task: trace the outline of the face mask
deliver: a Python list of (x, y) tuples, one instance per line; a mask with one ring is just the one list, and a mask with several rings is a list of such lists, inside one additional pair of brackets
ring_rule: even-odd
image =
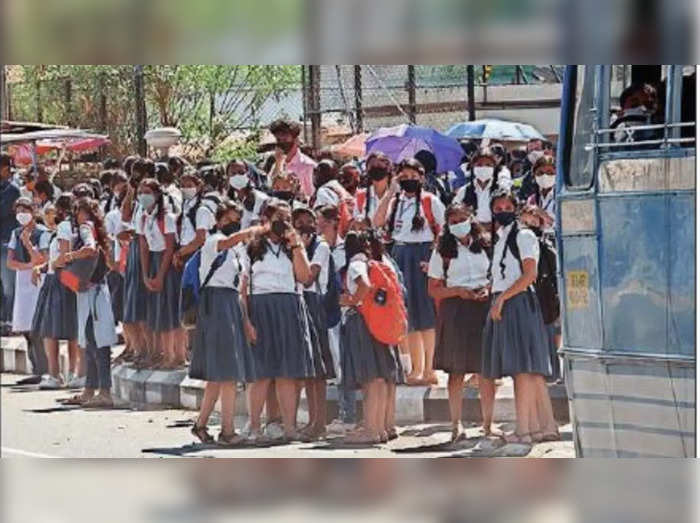
[(534, 165), (539, 158), (544, 155), (543, 151), (535, 150), (528, 152), (527, 158), (530, 163), (530, 164)]
[(535, 177), (535, 180), (539, 187), (543, 189), (548, 189), (554, 186), (555, 180), (555, 175), (548, 175), (544, 174)]
[(143, 208), (147, 210), (151, 208), (155, 203), (155, 196), (152, 194), (138, 194), (138, 202), (141, 206)]
[(25, 226), (32, 220), (32, 216), (30, 213), (26, 213), (22, 212), (23, 213), (17, 213), (16, 218), (19, 224), (23, 226)]
[(420, 186), (420, 181), (415, 179), (405, 179), (400, 181), (400, 185), (401, 189), (407, 193), (416, 193)]
[(249, 180), (246, 174), (237, 174), (229, 177), (229, 182), (230, 186), (236, 190), (240, 190), (248, 186)]
[(240, 223), (238, 222), (233, 222), (225, 225), (220, 228), (220, 230), (224, 235), (228, 236), (237, 232), (240, 230)]
[(471, 232), (472, 224), (472, 220), (465, 220), (465, 221), (449, 225), (449, 230), (452, 234), (458, 238), (462, 238), (467, 236)]
[(380, 167), (373, 167), (367, 173), (371, 181), (380, 181), (388, 176), (388, 172), (384, 168)]
[(487, 181), (492, 179), (493, 177), (494, 168), (486, 166), (476, 166), (473, 170), (476, 178), (480, 181)]
[(303, 225), (297, 228), (300, 234), (310, 236), (314, 235), (316, 232), (316, 227), (312, 225)]
[(650, 113), (647, 107), (643, 105), (635, 107), (624, 110), (624, 116), (646, 116)]
[(493, 214), (493, 218), (501, 225), (505, 227), (511, 224), (515, 219), (515, 212), (500, 212)]
[(277, 142), (277, 147), (279, 147), (284, 153), (288, 153), (291, 149), (293, 145), (293, 142)]
[(289, 201), (293, 200), (294, 196), (294, 193), (290, 191), (273, 191), (272, 195), (276, 198), (277, 198), (284, 201)]
[(189, 200), (195, 197), (197, 193), (197, 189), (195, 188), (184, 188), (181, 190), (184, 200)]
[(284, 236), (288, 228), (288, 224), (282, 220), (275, 220), (271, 222), (271, 232), (280, 238), (284, 238)]

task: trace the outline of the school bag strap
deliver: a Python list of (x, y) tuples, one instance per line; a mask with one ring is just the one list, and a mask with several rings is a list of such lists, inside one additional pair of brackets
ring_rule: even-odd
[(430, 228), (433, 234), (437, 238), (440, 233), (440, 228), (437, 224), (432, 209), (432, 198), (435, 196), (430, 193), (426, 193), (421, 195), (421, 206), (424, 214), (428, 222)]
[(517, 237), (521, 229), (519, 227), (517, 223), (514, 223), (506, 238), (506, 243), (499, 265), (502, 275), (505, 279), (505, 260), (506, 252), (510, 250), (514, 258), (518, 261), (521, 271), (523, 270), (522, 261), (518, 244), (517, 243)]
[(369, 189), (358, 189), (355, 196), (356, 200), (356, 208), (359, 212), (363, 212), (368, 196)]
[(205, 278), (200, 286), (200, 291), (205, 288), (217, 270), (222, 266), (226, 259), (228, 254), (229, 249), (225, 249), (217, 255), (213, 261)]

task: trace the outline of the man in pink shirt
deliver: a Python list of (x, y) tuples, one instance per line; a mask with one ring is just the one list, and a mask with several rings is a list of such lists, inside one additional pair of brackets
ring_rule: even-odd
[(270, 126), (270, 132), (275, 136), (277, 144), (277, 148), (275, 152), (275, 164), (272, 171), (273, 176), (277, 174), (281, 174), (285, 172), (294, 174), (298, 179), (300, 183), (300, 189), (307, 198), (311, 197), (314, 191), (313, 178), (313, 172), (316, 165), (316, 162), (301, 152), (299, 148), (298, 139), (301, 129), (300, 125), (296, 122), (285, 120), (276, 120)]

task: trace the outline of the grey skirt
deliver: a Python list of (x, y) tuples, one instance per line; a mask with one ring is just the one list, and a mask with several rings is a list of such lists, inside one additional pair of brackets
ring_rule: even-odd
[[(550, 376), (552, 372), (549, 343), (537, 297), (533, 291), (527, 290), (506, 301), (502, 310), (502, 319), (497, 322), (488, 317), (484, 329), (482, 359), (482, 376), (489, 378), (498, 378), (524, 373)], [(500, 293), (493, 295), (493, 302)]]
[(295, 293), (269, 293), (250, 296), (250, 315), (257, 334), (257, 341), (250, 349), (253, 356), (252, 381), (270, 378), (304, 379), (315, 377), (313, 350), (308, 315), (304, 301), (300, 295)]
[(35, 311), (32, 320), (32, 331), (37, 337), (64, 340), (71, 340), (76, 339), (78, 334), (76, 294), (61, 284), (56, 274), (47, 274), (40, 290)]
[(327, 324), (326, 311), (322, 301), (322, 297), (318, 293), (306, 291), (304, 293), (304, 299), (309, 316), (310, 331), (314, 353), (314, 360), (315, 378), (332, 379), (336, 377), (334, 368), (333, 359), (330, 347)]
[(406, 303), (408, 315), (408, 328), (409, 332), (431, 329), (436, 327), (436, 316), (434, 303), (428, 292), (428, 276), (420, 267), (420, 262), (428, 262), (431, 255), (431, 243), (420, 243), (404, 244), (398, 243), (393, 246), (392, 255), (403, 275), (403, 280), (406, 290)]
[[(180, 327), (180, 289), (182, 273), (178, 271), (171, 265), (165, 275), (162, 289), (158, 292), (154, 292), (147, 290), (148, 295), (146, 321), (149, 328), (154, 332), (165, 332)], [(163, 252), (150, 252), (149, 274), (151, 278), (157, 274), (160, 263), (163, 256)]]
[(122, 322), (124, 305), (123, 303), (124, 291), (124, 277), (119, 272), (111, 271), (106, 276), (106, 278), (110, 294), (113, 314), (114, 315), (115, 323)]
[(252, 354), (245, 338), (238, 292), (230, 288), (206, 287), (200, 295), (196, 328), (193, 335), (193, 345), (189, 376), (195, 379), (220, 382), (225, 381), (245, 382), (250, 379), (252, 363)]
[(442, 301), (438, 311), (435, 355), (433, 369), (457, 374), (480, 373), (482, 368), (482, 335), (490, 307), (488, 301), (480, 302), (453, 297)]
[(390, 383), (399, 383), (399, 368), (395, 359), (395, 348), (383, 344), (372, 337), (361, 315), (352, 309), (347, 315), (341, 330), (341, 341), (343, 348), (341, 365), (344, 387), (356, 389), (375, 379), (380, 378)]
[(143, 281), (140, 257), (140, 246), (138, 236), (130, 242), (127, 257), (126, 268), (124, 278), (124, 286), (123, 309), (122, 321), (125, 323), (131, 323), (146, 322), (148, 296), (148, 292)]

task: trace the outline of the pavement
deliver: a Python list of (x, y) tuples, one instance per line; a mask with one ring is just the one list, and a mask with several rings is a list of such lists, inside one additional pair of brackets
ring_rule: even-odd
[[(529, 445), (504, 445), (502, 440), (481, 437), (478, 425), (466, 424), (467, 440), (455, 446), (449, 444), (450, 426), (444, 423), (418, 423), (402, 424), (399, 428), (400, 438), (387, 444), (361, 448), (343, 446), (339, 438), (330, 437), (327, 441), (260, 447), (226, 448), (196, 444), (189, 430), (197, 413), (185, 409), (137, 405), (120, 400), (114, 409), (101, 410), (62, 406), (58, 400), (69, 396), (73, 391), (40, 391), (37, 386), (15, 386), (16, 382), (24, 376), (3, 372), (0, 387), (2, 457), (69, 458), (163, 458), (167, 457), (264, 458), (424, 458), (451, 457), (524, 457), (575, 458), (570, 423), (561, 423), (562, 441)], [(219, 431), (217, 415), (213, 415), (209, 431), (215, 435)], [(236, 426), (239, 430), (246, 422), (245, 416), (237, 416)], [(512, 430), (512, 424), (502, 423), (498, 426), (504, 430)], [(305, 422), (306, 413), (301, 411), (299, 423)]]

